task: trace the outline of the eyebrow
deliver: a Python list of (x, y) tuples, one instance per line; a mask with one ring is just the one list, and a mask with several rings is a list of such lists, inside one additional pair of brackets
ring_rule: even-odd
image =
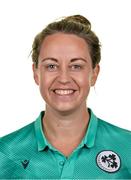
[(57, 62), (59, 61), (57, 59), (52, 57), (49, 57), (47, 58), (42, 59), (42, 62), (49, 60), (51, 60)]
[(75, 58), (71, 59), (71, 62), (75, 62), (76, 61), (81, 60), (87, 63), (87, 60), (83, 58), (79, 57), (77, 58)]
[[(75, 62), (76, 61), (81, 60), (87, 63), (87, 60), (81, 57), (77, 57), (79, 58), (75, 58), (71, 59), (71, 62)], [(57, 62), (59, 61), (55, 58), (51, 57), (47, 57), (47, 58), (42, 59), (42, 62), (49, 60), (51, 60)]]

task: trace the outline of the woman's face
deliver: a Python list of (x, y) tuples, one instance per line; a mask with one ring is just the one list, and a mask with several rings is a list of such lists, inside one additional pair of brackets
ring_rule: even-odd
[(98, 75), (99, 71), (99, 64), (92, 70), (92, 63), (91, 58), (89, 52), (88, 46), (84, 39), (72, 34), (56, 33), (57, 34), (50, 35), (45, 38), (43, 42), (40, 50), (38, 68), (33, 65), (34, 77), (35, 81), (39, 86), (41, 94), (46, 103), (46, 107), (59, 112), (64, 113), (74, 111), (77, 109), (84, 108), (86, 107), (86, 100), (89, 93), (90, 87), (94, 85)]

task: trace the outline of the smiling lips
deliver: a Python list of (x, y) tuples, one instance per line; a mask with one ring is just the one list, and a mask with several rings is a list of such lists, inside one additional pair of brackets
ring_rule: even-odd
[(57, 89), (53, 91), (55, 94), (63, 96), (61, 95), (69, 95), (73, 94), (76, 90), (68, 89)]

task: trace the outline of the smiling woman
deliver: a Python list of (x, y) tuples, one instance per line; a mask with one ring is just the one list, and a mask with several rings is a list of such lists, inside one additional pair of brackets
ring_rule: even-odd
[[(59, 114), (64, 112), (64, 114), (70, 112), (81, 115), (86, 112), (86, 99), (89, 93), (90, 87), (94, 85), (98, 75), (99, 71), (99, 65), (97, 64), (95, 68), (92, 68), (92, 62), (90, 56), (88, 45), (84, 39), (75, 35), (62, 33), (56, 33), (46, 37), (41, 45), (38, 61), (37, 67), (33, 65), (34, 77), (37, 84), (39, 85), (41, 94), (44, 99), (46, 103), (47, 109), (52, 108), (55, 112)], [(46, 119), (52, 119), (51, 117)], [(51, 112), (48, 114), (51, 114), (52, 110)], [(75, 118), (74, 119), (75, 122)]]
[(73, 15), (50, 24), (35, 37), (32, 48), (32, 56), (33, 64), (32, 66), (35, 83), (39, 86), (41, 95), (46, 103), (46, 109), (40, 113), (36, 121), (15, 132), (1, 138), (0, 143), (0, 178), (15, 179), (69, 179), (131, 179), (131, 132), (120, 128), (106, 122), (96, 117), (91, 109), (88, 108), (87, 101), (91, 86), (95, 85), (100, 69), (99, 64), (101, 55), (100, 54), (100, 46), (99, 39), (91, 29), (91, 24), (86, 18), (80, 15)]

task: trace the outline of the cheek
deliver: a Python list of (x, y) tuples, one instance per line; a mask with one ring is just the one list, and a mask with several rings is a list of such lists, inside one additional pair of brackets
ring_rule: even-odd
[(86, 73), (81, 75), (75, 76), (77, 77), (76, 81), (80, 87), (86, 88), (90, 87), (91, 81), (91, 76), (88, 74)]
[(39, 78), (39, 88), (41, 92), (42, 95), (44, 91), (45, 90), (48, 83), (47, 79), (45, 75), (42, 71), (40, 71)]
[(40, 78), (40, 89), (42, 93), (47, 93), (47, 92), (50, 88), (52, 84), (54, 77), (53, 77), (47, 73), (43, 72), (45, 73), (41, 73)]

